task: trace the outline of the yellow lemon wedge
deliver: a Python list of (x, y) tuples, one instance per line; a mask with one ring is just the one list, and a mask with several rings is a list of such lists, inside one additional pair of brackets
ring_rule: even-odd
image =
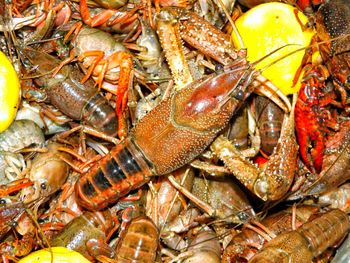
[[(247, 57), (248, 61), (253, 62), (258, 60), (279, 48), (283, 48), (257, 64), (257, 68), (261, 69), (273, 62), (297, 49), (308, 46), (315, 31), (310, 28), (303, 30), (301, 24), (307, 24), (307, 17), (292, 6), (287, 4), (274, 2), (259, 5), (249, 10), (235, 21), (235, 23), (238, 30), (247, 49)], [(293, 81), (296, 71), (300, 67), (305, 51), (305, 49), (282, 59), (262, 72), (262, 75), (268, 79), (286, 95), (294, 93), (298, 91), (300, 87), (300, 81), (293, 88)], [(232, 39), (233, 43), (237, 48), (241, 48), (236, 35), (232, 32)], [(287, 43), (292, 45), (286, 47)]]
[(5, 54), (0, 51), (0, 132), (4, 131), (10, 126), (14, 119), (19, 105), (20, 99), (20, 83), (17, 74), (10, 61)]
[[(80, 254), (78, 252), (70, 250), (64, 247), (51, 247), (52, 251), (52, 255), (49, 248), (36, 251), (21, 259), (18, 263), (52, 263), (50, 262), (59, 263), (90, 263), (90, 261), (88, 260)], [(53, 254), (53, 260), (51, 257)]]

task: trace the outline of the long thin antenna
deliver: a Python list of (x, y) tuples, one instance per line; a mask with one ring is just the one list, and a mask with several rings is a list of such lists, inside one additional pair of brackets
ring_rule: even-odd
[[(334, 38), (320, 42), (316, 42), (307, 46), (299, 48), (287, 54), (286, 54), (272, 62), (260, 70), (261, 71), (263, 71), (280, 61), (287, 57), (292, 55), (300, 51), (302, 51), (312, 47), (316, 47), (322, 44), (328, 43), (328, 42), (341, 39), (349, 36), (350, 34), (345, 34), (347, 35), (344, 35)], [(257, 61), (252, 63), (254, 65), (255, 65), (260, 62), (264, 59), (270, 55), (283, 48), (287, 46), (294, 45), (299, 45), (297, 44), (288, 44), (286, 45), (281, 47), (275, 50), (263, 57)]]
[[(254, 67), (259, 63), (267, 58), (271, 55), (275, 53), (288, 46), (300, 46), (300, 44), (287, 44), (275, 49), (271, 52), (259, 59), (253, 62), (251, 62), (251, 65)], [(298, 49), (289, 53), (278, 59), (277, 59), (261, 70), (261, 71), (266, 70), (267, 67), (269, 67), (278, 62), (282, 59), (291, 55), (308, 47), (304, 47), (299, 49)]]
[[(223, 10), (229, 21), (232, 27), (234, 33), (239, 43), (239, 48), (241, 49), (245, 49), (245, 47), (241, 36), (236, 26), (235, 25), (234, 21), (232, 20), (231, 16), (228, 11), (225, 5), (222, 1), (223, 0), (217, 0)], [(235, 2), (235, 1), (236, 0), (232, 1)], [(234, 3), (233, 4), (234, 6)]]

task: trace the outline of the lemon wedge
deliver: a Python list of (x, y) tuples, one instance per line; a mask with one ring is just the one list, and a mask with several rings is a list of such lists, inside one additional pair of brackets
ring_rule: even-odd
[[(78, 252), (70, 250), (64, 247), (51, 247), (52, 253), (52, 255), (49, 248), (36, 251), (21, 259), (18, 263), (52, 263), (50, 262), (59, 263), (90, 263), (90, 261), (88, 260), (80, 254)], [(53, 255), (53, 258), (50, 257)]]
[(10, 61), (5, 54), (0, 51), (0, 132), (4, 131), (10, 126), (14, 119), (19, 105), (20, 99), (20, 83), (17, 74)]
[[(285, 55), (289, 54), (293, 51), (309, 45), (315, 32), (312, 28), (305, 29), (304, 32), (300, 23), (307, 24), (307, 17), (291, 5), (277, 2), (272, 2), (259, 5), (254, 7), (238, 18), (235, 24), (242, 38), (244, 44), (247, 49), (247, 57), (248, 61), (252, 62), (256, 61), (281, 47), (283, 48), (257, 64), (257, 68), (261, 69)], [(294, 93), (298, 91), (300, 87), (300, 80), (293, 88), (293, 81), (296, 71), (300, 67), (305, 50), (301, 50), (296, 53), (286, 57), (264, 70), (262, 74), (281, 90), (286, 95)], [(232, 39), (233, 43), (237, 48), (241, 48), (236, 35), (232, 32)], [(285, 45), (293, 44), (289, 46)]]

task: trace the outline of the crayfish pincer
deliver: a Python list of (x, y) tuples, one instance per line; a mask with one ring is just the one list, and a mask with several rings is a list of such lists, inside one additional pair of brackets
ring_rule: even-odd
[(104, 208), (132, 190), (137, 188), (149, 181), (151, 176), (163, 175), (171, 172), (191, 161), (205, 149), (225, 126), (239, 107), (251, 93), (254, 88), (250, 84), (259, 72), (255, 70), (245, 59), (241, 58), (221, 73), (215, 73), (193, 82), (163, 101), (140, 121), (125, 140), (115, 147), (104, 157), (98, 161), (84, 174), (78, 180), (75, 186), (75, 192), (81, 205), (88, 209), (95, 210)]

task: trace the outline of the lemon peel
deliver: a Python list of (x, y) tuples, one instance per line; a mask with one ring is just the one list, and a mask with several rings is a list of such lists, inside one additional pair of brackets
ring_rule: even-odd
[[(52, 253), (51, 255), (51, 252), (49, 248), (36, 251), (21, 259), (18, 263), (50, 263), (52, 262), (57, 263), (90, 263), (90, 261), (88, 260), (79, 253), (75, 251), (70, 250), (64, 247), (51, 247)], [(53, 254), (53, 260), (51, 257)]]
[[(291, 5), (277, 2), (272, 2), (259, 5), (254, 7), (238, 18), (235, 24), (243, 40), (244, 45), (247, 49), (247, 61), (254, 62), (281, 47), (283, 48), (257, 64), (256, 68), (261, 69), (285, 55), (289, 54), (293, 51), (309, 45), (315, 32), (313, 28), (308, 28), (303, 31), (302, 24), (307, 24), (307, 17), (302, 13), (298, 11)], [(264, 70), (262, 74), (276, 86), (286, 95), (294, 93), (300, 89), (300, 80), (293, 88), (293, 81), (296, 71), (300, 67), (305, 50), (301, 50), (281, 60)], [(237, 48), (241, 48), (236, 35), (232, 32), (232, 39), (233, 43)], [(297, 15), (300, 21), (297, 20)], [(285, 45), (293, 44), (289, 46)]]
[(15, 70), (12, 64), (5, 54), (0, 51), (0, 132), (6, 130), (11, 124), (14, 120), (16, 115), (20, 100), (20, 84), (19, 79)]

